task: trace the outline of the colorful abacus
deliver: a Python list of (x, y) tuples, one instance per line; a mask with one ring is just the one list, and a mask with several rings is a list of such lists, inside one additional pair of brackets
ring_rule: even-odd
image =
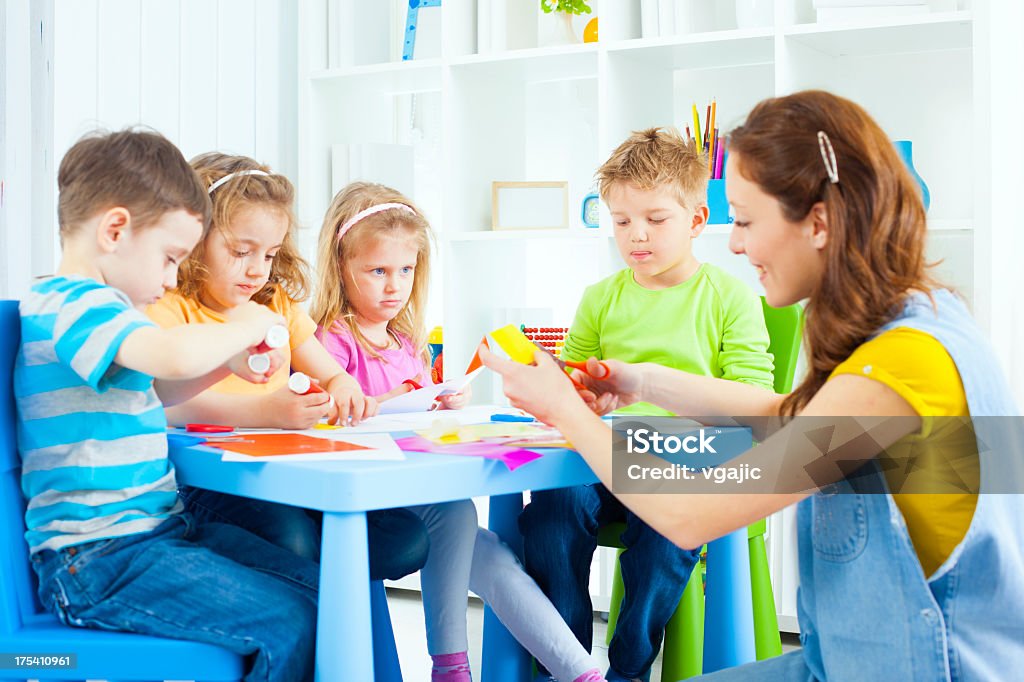
[(557, 357), (560, 357), (561, 351), (564, 344), (564, 340), (570, 328), (565, 327), (528, 327), (522, 324), (520, 328), (524, 335), (530, 340), (540, 345), (551, 352)]

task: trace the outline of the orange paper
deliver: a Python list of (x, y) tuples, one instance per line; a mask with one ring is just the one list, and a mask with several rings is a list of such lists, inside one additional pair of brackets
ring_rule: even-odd
[[(472, 358), (466, 371), (467, 375), (471, 373), (478, 368), (482, 366), (482, 362), (479, 357), (479, 351), (477, 350)], [(485, 336), (482, 340), (482, 345), (489, 349), (489, 345)]]
[(346, 442), (308, 436), (303, 434), (243, 434), (217, 439), (208, 439), (206, 445), (254, 457), (268, 457), (326, 452), (369, 450), (367, 447)]

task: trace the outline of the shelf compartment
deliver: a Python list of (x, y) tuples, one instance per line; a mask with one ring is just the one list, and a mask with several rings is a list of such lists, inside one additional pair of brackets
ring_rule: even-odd
[(834, 57), (863, 56), (940, 51), (972, 48), (973, 25), (971, 11), (956, 12), (909, 16), (900, 21), (868, 21), (845, 24), (802, 24), (786, 28), (782, 33), (786, 39), (798, 42), (822, 53)]
[(482, 75), (490, 78), (520, 82), (540, 82), (589, 78), (597, 78), (598, 44), (585, 44), (543, 48), (537, 48), (480, 55), (471, 55), (450, 60), (453, 77), (457, 78), (465, 76), (478, 77)]
[(631, 60), (652, 68), (677, 70), (690, 69), (720, 68), (771, 63), (774, 57), (774, 34), (772, 28), (760, 28), (702, 33), (646, 40), (629, 41), (616, 44), (606, 50), (610, 58)]
[(395, 94), (437, 91), (441, 89), (442, 73), (442, 64), (440, 59), (418, 61), (393, 62), (352, 67), (322, 70), (312, 74), (310, 80), (316, 90), (346, 89), (375, 92), (381, 94)]

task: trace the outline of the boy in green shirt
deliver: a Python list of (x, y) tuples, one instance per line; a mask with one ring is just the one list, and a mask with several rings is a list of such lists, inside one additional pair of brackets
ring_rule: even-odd
[[(615, 358), (629, 363), (652, 362), (697, 374), (735, 380), (772, 389), (772, 359), (767, 351), (769, 340), (758, 296), (742, 282), (713, 265), (696, 261), (691, 244), (707, 225), (707, 161), (674, 130), (650, 129), (632, 134), (597, 171), (601, 196), (610, 209), (617, 246), (628, 268), (586, 289), (561, 354), (564, 360)], [(615, 633), (609, 647), (608, 680), (648, 680), (667, 623), (674, 612), (697, 559), (697, 552), (678, 548), (631, 513), (600, 484), (536, 492), (520, 518), (527, 570), (550, 598), (585, 648), (591, 647), (593, 615), (589, 592), (589, 570), (600, 526), (623, 520), (628, 528), (621, 538), (627, 549), (619, 558), (625, 593)], [(650, 404), (635, 404), (622, 411), (635, 414), (670, 414)]]

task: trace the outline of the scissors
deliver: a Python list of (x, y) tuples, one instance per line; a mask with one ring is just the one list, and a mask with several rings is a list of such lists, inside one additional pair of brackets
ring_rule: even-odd
[(578, 370), (596, 379), (607, 379), (610, 375), (610, 369), (607, 364), (602, 361), (598, 361), (604, 373), (599, 376), (593, 376), (587, 369), (587, 361), (565, 361), (556, 356), (547, 348), (546, 348), (535, 341), (531, 341), (535, 346), (546, 353), (563, 369), (570, 368)]
[(193, 433), (228, 433), (234, 431), (234, 427), (211, 424), (193, 423), (186, 424), (186, 432)]

